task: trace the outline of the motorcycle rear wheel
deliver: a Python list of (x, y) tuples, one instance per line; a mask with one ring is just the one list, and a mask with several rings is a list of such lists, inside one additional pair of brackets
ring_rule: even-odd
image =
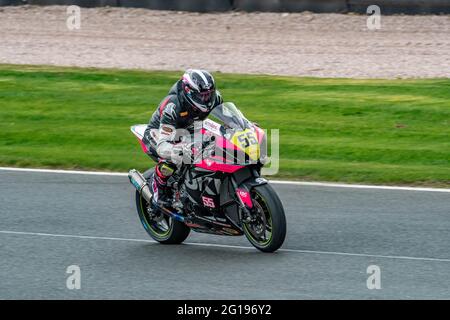
[(257, 220), (249, 223), (243, 223), (243, 227), (244, 233), (252, 245), (263, 252), (273, 252), (279, 249), (284, 242), (286, 235), (286, 220), (283, 206), (278, 196), (274, 190), (269, 184), (256, 187), (252, 191), (252, 200), (257, 212)]
[[(141, 222), (144, 228), (151, 238), (160, 243), (165, 244), (180, 244), (187, 238), (190, 232), (190, 228), (183, 223), (161, 213), (156, 219), (152, 217), (148, 209), (149, 203), (136, 191), (136, 205), (138, 214)], [(153, 169), (150, 169), (143, 174), (144, 178), (148, 180), (153, 173)]]

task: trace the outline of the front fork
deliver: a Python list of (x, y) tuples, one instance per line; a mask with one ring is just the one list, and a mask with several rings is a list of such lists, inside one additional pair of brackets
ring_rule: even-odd
[(234, 195), (239, 206), (239, 211), (238, 209), (239, 217), (240, 221), (244, 223), (249, 223), (255, 220), (253, 213), (253, 202), (252, 202), (250, 190), (245, 189), (238, 186), (233, 176), (231, 176), (231, 182), (236, 195)]

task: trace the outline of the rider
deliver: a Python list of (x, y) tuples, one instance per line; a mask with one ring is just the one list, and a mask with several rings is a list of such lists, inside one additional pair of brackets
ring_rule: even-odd
[(174, 84), (170, 90), (168, 96), (164, 98), (152, 116), (145, 132), (143, 140), (149, 151), (149, 155), (158, 160), (154, 173), (153, 186), (153, 202), (162, 205), (166, 204), (168, 195), (167, 181), (181, 163), (183, 159), (183, 153), (188, 153), (186, 147), (185, 143), (181, 142), (181, 136), (177, 133), (177, 129), (184, 129), (193, 132), (193, 126), (194, 122), (204, 120), (215, 107), (224, 101), (216, 87), (213, 76), (208, 72), (204, 70), (189, 69), (184, 74), (181, 79)]

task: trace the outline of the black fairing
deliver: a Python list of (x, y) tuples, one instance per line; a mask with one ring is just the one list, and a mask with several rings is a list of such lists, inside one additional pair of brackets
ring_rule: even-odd
[(184, 181), (186, 189), (191, 201), (195, 204), (203, 206), (203, 197), (209, 198), (213, 199), (209, 208), (216, 209), (220, 207), (220, 190), (222, 183), (223, 177), (223, 173), (218, 172), (214, 172), (207, 170), (199, 168), (195, 168), (187, 171)]
[(255, 185), (259, 185), (263, 183), (255, 181), (259, 179), (259, 170), (252, 166), (247, 166), (236, 172), (231, 175), (220, 172), (215, 172), (199, 168), (193, 168), (187, 171), (185, 175), (184, 183), (186, 190), (185, 206), (191, 208), (195, 213), (195, 217), (191, 220), (204, 228), (192, 228), (197, 231), (228, 235), (243, 235), (239, 214), (239, 206), (236, 199), (235, 185), (242, 188), (249, 190)]

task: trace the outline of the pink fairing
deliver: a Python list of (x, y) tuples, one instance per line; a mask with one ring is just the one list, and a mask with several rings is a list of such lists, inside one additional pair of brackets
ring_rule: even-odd
[[(220, 148), (227, 149), (239, 150), (239, 148), (231, 142), (227, 140), (220, 136), (215, 135), (213, 134), (215, 137), (215, 142), (216, 146)], [(210, 132), (208, 131), (203, 128), (200, 130), (201, 134), (206, 135)]]
[(239, 148), (231, 142), (227, 140), (222, 137), (218, 136), (216, 136), (216, 146), (218, 146), (220, 148), (226, 149), (239, 150)]
[(248, 208), (252, 208), (253, 206), (253, 205), (250, 193), (247, 190), (241, 189), (240, 188), (236, 190), (237, 194), (242, 201)]
[(210, 159), (207, 159), (203, 160), (194, 166), (212, 171), (219, 171), (227, 173), (233, 173), (244, 167), (245, 166), (226, 164), (222, 163), (218, 163)]
[(143, 141), (138, 138), (139, 141), (142, 148), (143, 152), (147, 154), (149, 151), (146, 145), (145, 145)]
[[(194, 166), (212, 171), (219, 171), (227, 173), (234, 173), (245, 166), (232, 164), (227, 164), (225, 159), (223, 157), (219, 157), (215, 156), (207, 159), (204, 159), (199, 163)], [(238, 150), (237, 146), (222, 137), (215, 135), (215, 143), (217, 147), (225, 149), (229, 149)], [(208, 131), (203, 128), (201, 131), (202, 134), (207, 134)]]

